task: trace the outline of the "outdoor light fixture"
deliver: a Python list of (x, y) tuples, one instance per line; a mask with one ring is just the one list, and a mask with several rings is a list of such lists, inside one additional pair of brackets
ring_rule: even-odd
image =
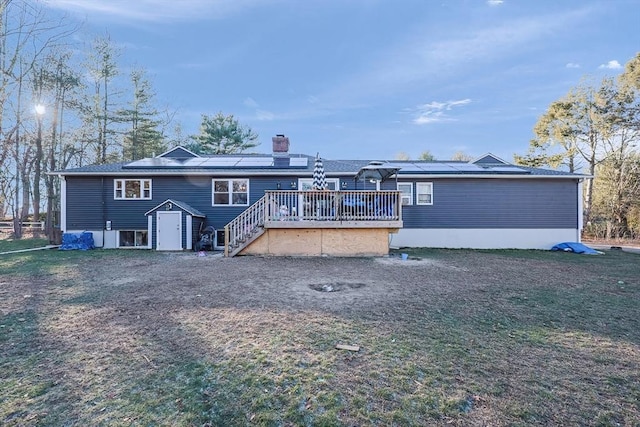
[(348, 186), (348, 183), (346, 181), (342, 181), (341, 184), (341, 188), (344, 190), (346, 190)]
[(295, 181), (291, 181), (290, 186), (292, 189), (296, 189), (297, 187), (297, 183)]
[(277, 190), (280, 190), (281, 188), (281, 183), (279, 182), (277, 182), (276, 186)]

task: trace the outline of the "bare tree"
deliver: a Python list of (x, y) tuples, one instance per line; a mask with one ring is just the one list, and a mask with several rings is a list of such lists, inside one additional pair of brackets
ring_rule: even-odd
[(108, 35), (97, 37), (92, 43), (87, 67), (92, 77), (94, 90), (91, 106), (86, 109), (87, 121), (92, 124), (96, 133), (94, 138), (97, 163), (106, 163), (109, 150), (109, 142), (115, 132), (110, 126), (115, 121), (111, 109), (112, 105), (110, 100), (113, 93), (111, 87), (112, 80), (118, 75), (117, 59), (121, 53)]
[[(24, 80), (32, 71), (37, 63), (44, 55), (47, 50), (63, 43), (77, 28), (67, 24), (64, 16), (59, 19), (48, 17), (39, 3), (20, 0), (0, 0), (0, 142), (2, 151), (13, 151), (14, 175), (14, 190), (15, 198), (13, 210), (14, 218), (14, 235), (21, 238), (20, 215), (28, 213), (28, 203), (25, 211), (19, 214), (20, 193), (30, 194), (28, 190), (20, 192), (21, 180), (24, 187), (25, 182), (22, 178), (26, 176), (20, 166), (25, 164), (27, 150), (21, 147), (23, 124), (23, 118), (29, 118), (23, 112)], [(0, 169), (7, 179), (8, 157), (3, 157)], [(6, 137), (11, 134), (11, 140)]]

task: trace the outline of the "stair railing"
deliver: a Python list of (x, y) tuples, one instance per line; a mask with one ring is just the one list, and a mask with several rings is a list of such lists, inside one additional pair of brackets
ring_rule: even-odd
[(229, 257), (229, 251), (236, 249), (249, 239), (258, 229), (264, 225), (266, 212), (266, 199), (264, 196), (231, 221), (225, 227), (225, 238), (224, 255)]

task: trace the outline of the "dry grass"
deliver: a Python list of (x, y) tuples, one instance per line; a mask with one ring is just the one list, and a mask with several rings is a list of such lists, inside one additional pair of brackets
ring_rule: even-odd
[[(0, 424), (6, 425), (450, 425), (640, 425), (640, 303), (640, 255), (612, 251), (602, 256), (520, 251), (429, 251), (412, 251), (410, 260), (382, 259), (214, 257), (135, 251), (48, 252), (0, 257)], [(358, 353), (335, 350), (336, 343), (360, 345)], [(326, 284), (339, 292), (317, 292)]]

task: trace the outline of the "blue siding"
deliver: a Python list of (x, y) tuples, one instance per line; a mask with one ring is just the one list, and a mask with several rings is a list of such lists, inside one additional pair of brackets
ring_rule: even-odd
[[(111, 191), (109, 194), (103, 187), (102, 183), (103, 179), (99, 177), (67, 177), (67, 229), (104, 229), (107, 218), (106, 214), (109, 201), (113, 199), (113, 180), (108, 178), (104, 178), (104, 186), (110, 185)], [(146, 230), (146, 218), (143, 219), (145, 223), (144, 227)], [(111, 224), (114, 228), (116, 224)]]
[[(404, 228), (577, 228), (577, 180), (557, 179), (438, 179), (419, 180), (433, 183), (434, 204), (429, 206), (403, 206)], [(245, 206), (212, 207), (212, 176), (166, 176), (144, 177), (152, 179), (152, 200), (113, 200), (114, 177), (85, 177), (67, 176), (67, 228), (102, 230), (106, 220), (110, 220), (114, 230), (126, 229), (147, 230), (147, 218), (144, 214), (168, 198), (183, 201), (206, 215), (205, 225), (210, 225), (219, 230), (244, 210)], [(297, 175), (276, 177), (249, 177), (250, 205), (261, 198), (266, 190), (275, 190), (279, 181), (283, 190), (290, 190), (290, 182), (299, 180)], [(340, 180), (347, 182), (349, 190), (357, 187), (352, 177), (343, 176)], [(395, 179), (382, 184), (382, 189), (396, 189)], [(375, 189), (374, 184), (358, 182), (357, 189)], [(155, 248), (155, 216), (152, 237)], [(200, 224), (194, 222), (194, 235)], [(136, 179), (140, 177), (134, 175), (127, 177), (117, 177)]]
[[(103, 229), (106, 220), (112, 221), (112, 229), (147, 229), (147, 219), (144, 214), (166, 200), (173, 199), (182, 201), (206, 215), (205, 223), (219, 230), (248, 207), (245, 206), (212, 206), (212, 176), (159, 176), (143, 177), (152, 179), (152, 200), (114, 200), (114, 177), (105, 177), (103, 182), (101, 178), (67, 176), (67, 227), (71, 229)], [(276, 190), (279, 181), (283, 190), (289, 190), (291, 181), (297, 182), (298, 176), (293, 175), (278, 177), (249, 177), (249, 205), (263, 197), (265, 190)], [(139, 179), (139, 176), (119, 176), (118, 179)], [(155, 217), (154, 219), (154, 236), (155, 240)], [(345, 178), (353, 182), (352, 178)]]
[[(577, 181), (546, 179), (542, 180), (520, 179), (432, 179), (423, 182), (433, 182), (433, 205), (419, 205), (403, 206), (404, 228), (577, 228), (578, 221), (577, 214)], [(414, 187), (414, 202), (416, 196)]]

